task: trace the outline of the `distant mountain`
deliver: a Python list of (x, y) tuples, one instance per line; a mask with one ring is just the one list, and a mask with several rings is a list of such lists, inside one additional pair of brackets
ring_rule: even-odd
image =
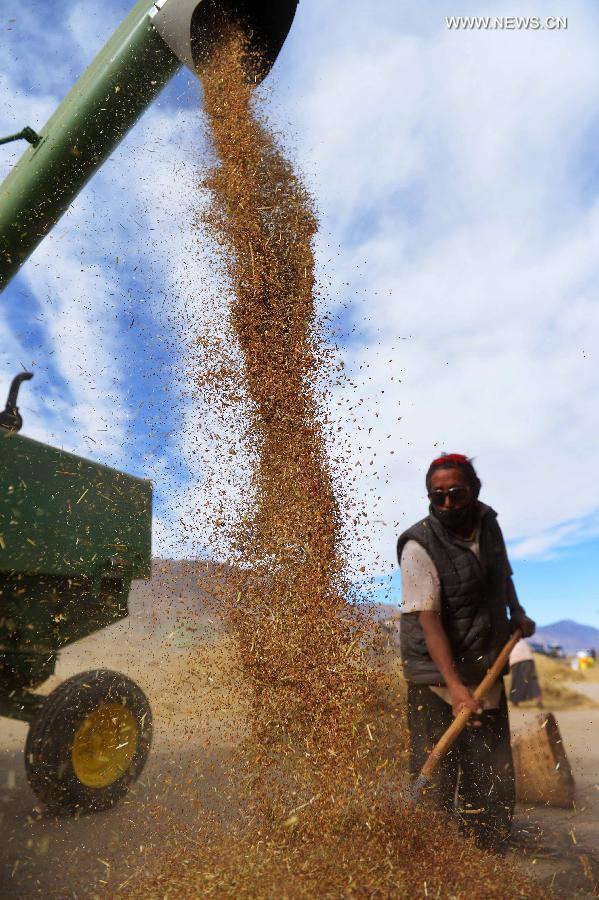
[(392, 619), (396, 619), (400, 613), (400, 609), (398, 605), (383, 603), (378, 603), (369, 608), (369, 610), (373, 615), (374, 619), (382, 621)]
[(131, 626), (154, 633), (171, 631), (183, 622), (203, 625), (207, 623), (217, 631), (222, 627), (217, 614), (220, 606), (219, 597), (230, 596), (232, 588), (228, 584), (231, 572), (230, 567), (207, 560), (177, 560), (154, 558), (152, 562), (152, 572), (150, 580), (137, 580), (133, 582), (128, 602)]
[[(183, 615), (211, 622), (213, 618), (214, 600), (209, 600), (226, 592), (227, 576), (232, 571), (226, 566), (203, 560), (183, 560), (153, 559), (152, 580), (147, 582), (138, 581), (134, 582), (129, 605), (132, 619), (142, 627), (152, 627), (152, 623), (159, 617), (159, 610), (164, 607), (161, 620), (168, 621), (169, 627)], [(538, 627), (533, 640), (562, 645), (566, 653), (572, 654), (582, 649), (595, 648), (599, 651), (599, 629), (570, 620), (562, 620), (546, 626)], [(400, 608), (395, 604), (380, 603), (374, 605), (371, 610), (375, 618), (381, 621), (398, 619)]]
[(592, 626), (581, 624), (571, 620), (562, 620), (546, 626), (538, 627), (532, 640), (560, 644), (566, 653), (571, 654), (583, 649), (596, 648), (599, 652), (599, 629)]

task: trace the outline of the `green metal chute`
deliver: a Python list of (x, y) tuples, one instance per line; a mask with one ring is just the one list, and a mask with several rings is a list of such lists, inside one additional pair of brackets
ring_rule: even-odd
[(293, 20), (298, 0), (223, 0), (156, 0), (139, 0), (39, 133), (41, 139), (28, 148), (0, 186), (0, 292), (5, 287), (37, 246), (64, 213), (80, 191), (181, 66), (182, 62), (193, 63), (217, 37), (218, 22), (223, 11), (243, 23), (251, 40), (264, 56), (264, 67), (250, 74), (256, 81), (262, 78), (274, 62)]

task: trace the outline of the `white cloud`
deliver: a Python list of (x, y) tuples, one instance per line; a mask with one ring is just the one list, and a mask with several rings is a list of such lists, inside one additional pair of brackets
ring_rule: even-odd
[[(351, 439), (351, 497), (365, 498), (370, 522), (357, 530), (356, 560), (382, 571), (394, 562), (395, 533), (426, 511), (423, 478), (428, 461), (443, 448), (475, 454), (484, 484), (483, 498), (497, 507), (506, 532), (528, 555), (549, 553), (572, 533), (580, 539), (588, 532), (577, 524), (599, 507), (599, 495), (587, 478), (596, 461), (599, 379), (593, 359), (599, 336), (597, 245), (599, 238), (598, 183), (585, 186), (582, 174), (589, 163), (586, 136), (599, 116), (599, 83), (594, 66), (597, 23), (590, 3), (576, 3), (568, 10), (572, 30), (558, 34), (456, 33), (443, 30), (443, 9), (416, 28), (401, 27), (408, 4), (397, 4), (393, 26), (379, 27), (363, 4), (329, 4), (313, 34), (309, 67), (296, 56), (290, 105), (300, 132), (296, 144), (321, 208), (327, 245), (340, 243), (340, 254), (328, 264), (325, 246), (319, 256), (332, 278), (338, 309), (348, 298), (357, 329), (344, 357), (356, 386), (344, 392), (357, 420), (348, 424), (338, 391), (331, 406)], [(334, 34), (339, 17), (352, 28), (342, 27), (343, 44)]]
[[(317, 250), (322, 279), (331, 283), (328, 304), (356, 329), (342, 353), (355, 388), (337, 388), (331, 400), (336, 453), (343, 437), (348, 441), (350, 499), (366, 503), (367, 523), (349, 526), (357, 564), (382, 572), (392, 565), (397, 531), (426, 511), (423, 477), (428, 461), (444, 448), (474, 454), (484, 485), (484, 498), (497, 508), (516, 556), (539, 556), (593, 534), (599, 495), (588, 475), (596, 463), (599, 381), (594, 349), (599, 345), (598, 287), (599, 193), (588, 137), (599, 123), (599, 76), (596, 69), (597, 15), (589, 0), (568, 3), (569, 31), (557, 33), (447, 32), (442, 22), (450, 4), (381, 3), (376, 13), (365, 3), (304, 0), (275, 77), (266, 83), (275, 98), (275, 119), (291, 123), (295, 152), (313, 188), (324, 222)], [(191, 535), (177, 521), (204, 512), (213, 483), (204, 480), (213, 447), (197, 446), (198, 416), (207, 414), (190, 399), (195, 363), (193, 353), (180, 338), (180, 329), (208, 322), (223, 298), (208, 272), (208, 247), (198, 248), (191, 223), (199, 199), (194, 187), (206, 144), (193, 103), (192, 87), (176, 112), (156, 106), (145, 116), (25, 271), (45, 313), (47, 347), (71, 395), (55, 413), (65, 414), (71, 402), (82, 432), (94, 436), (115, 409), (114, 387), (126, 383), (131, 365), (118, 316), (128, 301), (125, 281), (134, 257), (139, 264), (155, 339), (165, 342), (171, 361), (159, 377), (181, 406), (161, 411), (160, 398), (144, 397), (150, 419), (166, 418), (171, 436), (156, 458), (146, 460), (163, 497), (156, 523), (158, 548), (199, 546), (210, 517)], [(16, 107), (31, 125), (42, 123), (60, 97), (52, 67), (58, 37), (48, 45), (39, 90), (26, 94), (16, 60), (3, 69), (5, 105), (0, 121), (10, 131)], [(133, 400), (128, 394), (117, 409), (116, 430), (96, 448), (77, 441), (82, 450), (127, 456)], [(76, 64), (91, 56), (94, 30), (75, 3), (67, 10), (68, 38)], [(226, 453), (216, 460), (222, 487), (240, 501), (248, 485), (234, 481), (247, 468)], [(499, 1), (490, 9), (475, 3), (477, 15), (514, 12)], [(37, 404), (39, 434), (57, 428)], [(545, 4), (528, 3), (528, 14), (564, 13)], [(45, 296), (49, 284), (60, 314), (53, 322)], [(106, 262), (117, 255), (124, 261), (119, 272)], [(99, 400), (89, 403), (90, 384), (98, 385)], [(22, 352), (17, 338), (12, 357)]]

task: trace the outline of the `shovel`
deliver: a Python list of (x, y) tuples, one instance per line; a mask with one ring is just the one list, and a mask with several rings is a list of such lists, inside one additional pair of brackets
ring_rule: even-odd
[[(471, 709), (463, 707), (431, 751), (417, 778), (410, 787), (408, 794), (409, 802), (416, 803), (419, 799), (423, 790), (429, 785), (433, 774), (444, 756), (460, 735), (473, 713)], [(515, 645), (522, 637), (521, 631), (517, 629), (503, 648), (483, 679), (473, 692), (474, 699), (481, 701), (485, 698), (497, 680), (508, 660), (509, 656)]]

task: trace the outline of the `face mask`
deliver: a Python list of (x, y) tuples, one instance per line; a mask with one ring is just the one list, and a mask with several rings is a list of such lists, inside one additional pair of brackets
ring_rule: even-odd
[(452, 530), (460, 528), (469, 524), (472, 519), (474, 510), (472, 502), (464, 508), (458, 509), (453, 508), (447, 509), (442, 509), (431, 506), (431, 513), (440, 521), (442, 525)]

